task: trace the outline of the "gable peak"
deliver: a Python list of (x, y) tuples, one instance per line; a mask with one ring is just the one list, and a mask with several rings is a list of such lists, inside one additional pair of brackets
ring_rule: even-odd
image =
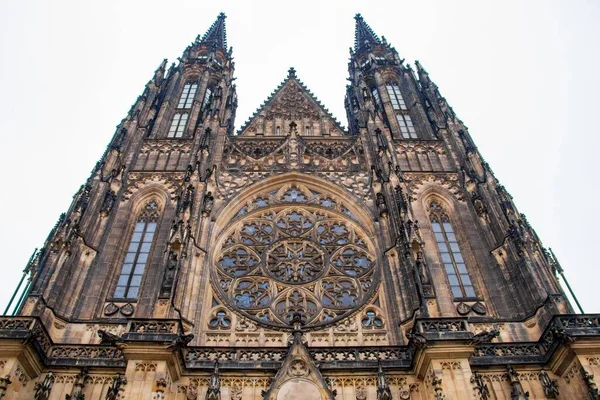
[(297, 127), (299, 134), (307, 136), (341, 136), (346, 135), (345, 129), (339, 123), (298, 77), (294, 67), (289, 67), (287, 76), (238, 131), (238, 135), (253, 136), (285, 136), (289, 131), (290, 123)]

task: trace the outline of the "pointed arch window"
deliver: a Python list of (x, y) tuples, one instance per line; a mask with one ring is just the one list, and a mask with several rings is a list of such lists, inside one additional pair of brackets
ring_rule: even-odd
[(377, 87), (373, 87), (371, 90), (372, 95), (375, 100), (375, 104), (377, 107), (381, 107), (381, 100)]
[(211, 98), (212, 93), (212, 89), (209, 87), (207, 87), (207, 88), (204, 95), (202, 106), (203, 109), (207, 107), (209, 105)]
[(403, 139), (417, 139), (418, 137), (415, 130), (411, 117), (408, 115), (400, 114), (396, 114), (396, 118), (400, 128), (400, 132)]
[(387, 92), (390, 98), (391, 103), (394, 110), (407, 110), (407, 108), (399, 87), (396, 82), (387, 82), (386, 85)]
[(188, 113), (175, 113), (174, 117), (173, 117), (169, 131), (167, 135), (168, 138), (179, 138), (183, 137), (188, 118)]
[(128, 247), (114, 294), (114, 298), (122, 298), (133, 299), (138, 297), (139, 290), (146, 265), (149, 261), (150, 251), (156, 230), (159, 217), (159, 210), (156, 202), (152, 201), (147, 203), (137, 220)]
[(445, 271), (449, 281), (453, 296), (458, 298), (471, 297), (476, 297), (474, 288), (466, 267), (463, 257), (450, 220), (447, 214), (440, 204), (436, 201), (432, 201), (429, 205), (429, 217), (435, 237), (437, 245)]
[(191, 108), (194, 99), (198, 88), (198, 84), (194, 82), (187, 82), (184, 86), (177, 108), (182, 109), (187, 109)]

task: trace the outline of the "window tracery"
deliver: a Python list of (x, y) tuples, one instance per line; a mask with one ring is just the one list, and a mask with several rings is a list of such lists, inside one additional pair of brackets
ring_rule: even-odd
[(353, 218), (357, 218), (338, 200), (301, 185), (287, 185), (278, 189), (254, 197), (241, 206), (233, 218), (233, 223), (220, 237), (215, 248), (214, 257), (216, 268), (212, 270), (214, 286), (221, 298), (244, 317), (265, 325), (280, 327), (290, 326), (292, 313), (300, 313), (306, 327), (315, 327), (336, 322), (350, 315), (369, 300), (377, 285), (379, 277), (374, 247), (368, 236)]
[(475, 297), (476, 294), (465, 264), (454, 230), (449, 217), (445, 210), (436, 200), (430, 202), (428, 209), (433, 231), (444, 268), (449, 281), (453, 296), (458, 298), (469, 297)]
[(138, 297), (139, 290), (149, 256), (160, 213), (158, 205), (155, 201), (150, 201), (144, 207), (138, 218), (131, 236), (128, 247), (114, 293), (114, 298), (124, 298), (133, 299)]

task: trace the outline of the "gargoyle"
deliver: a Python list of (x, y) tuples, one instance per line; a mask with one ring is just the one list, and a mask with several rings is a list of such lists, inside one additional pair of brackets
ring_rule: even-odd
[(483, 331), (474, 335), (471, 339), (471, 344), (477, 345), (478, 344), (491, 342), (494, 338), (498, 337), (500, 334), (499, 330), (495, 329), (490, 330), (492, 331)]

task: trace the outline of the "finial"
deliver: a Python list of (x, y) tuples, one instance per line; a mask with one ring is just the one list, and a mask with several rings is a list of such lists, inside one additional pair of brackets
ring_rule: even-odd
[(226, 14), (223, 12), (221, 12), (218, 16), (219, 19), (224, 19), (226, 18)]
[(363, 18), (361, 14), (359, 13), (357, 13), (354, 18), (358, 21), (358, 20), (362, 20)]
[(288, 71), (288, 77), (296, 77), (296, 71), (294, 67), (290, 67)]

